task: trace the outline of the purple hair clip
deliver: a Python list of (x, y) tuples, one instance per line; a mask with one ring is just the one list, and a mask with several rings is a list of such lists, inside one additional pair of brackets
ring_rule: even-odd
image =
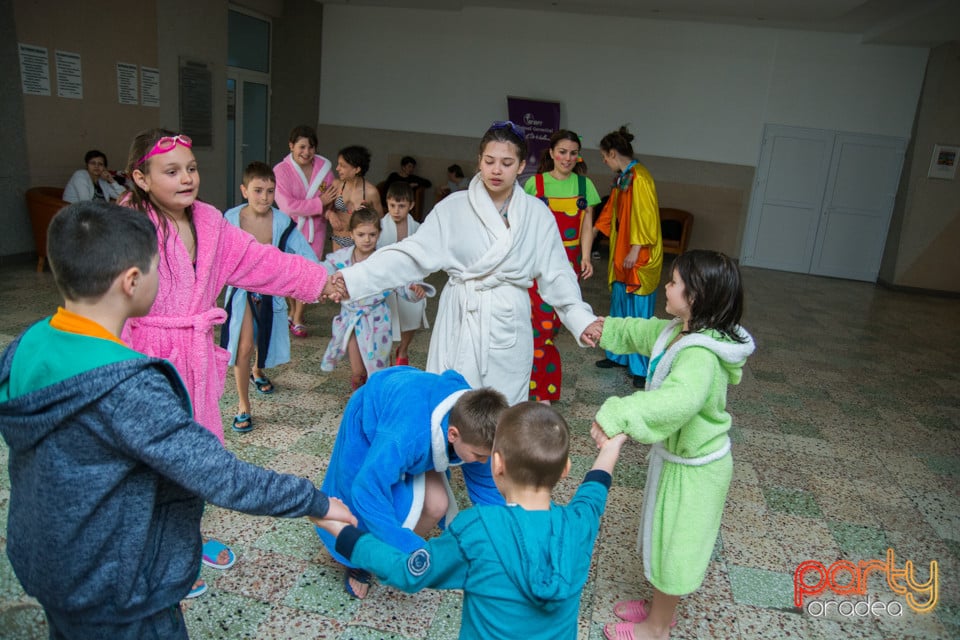
[(490, 126), (490, 130), (508, 129), (523, 141), (525, 138), (525, 133), (523, 129), (510, 120), (504, 121), (496, 121)]

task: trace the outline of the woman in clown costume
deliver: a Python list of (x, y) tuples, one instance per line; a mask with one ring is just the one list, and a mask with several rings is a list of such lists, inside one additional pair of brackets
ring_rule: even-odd
[[(590, 260), (593, 240), (593, 208), (601, 199), (592, 181), (586, 177), (587, 169), (580, 155), (581, 144), (579, 136), (573, 131), (560, 129), (551, 136), (549, 148), (545, 150), (540, 162), (541, 172), (525, 181), (524, 190), (544, 201), (553, 213), (570, 265), (579, 277), (585, 279), (594, 274)], [(534, 358), (531, 374), (529, 399), (548, 404), (560, 398), (562, 373), (560, 355), (554, 343), (560, 329), (559, 319), (553, 308), (540, 298), (538, 285), (529, 288), (534, 341)]]

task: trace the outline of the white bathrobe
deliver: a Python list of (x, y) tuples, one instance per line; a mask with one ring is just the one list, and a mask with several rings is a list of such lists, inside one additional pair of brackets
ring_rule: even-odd
[(563, 324), (578, 339), (596, 316), (581, 297), (578, 281), (568, 262), (553, 215), (543, 203), (516, 184), (506, 212), (511, 227), (507, 228), (478, 176), (473, 179), (467, 191), (453, 193), (439, 203), (416, 232), (400, 242), (378, 250), (371, 258), (341, 271), (352, 299), (420, 280), (442, 268), (450, 277), (442, 292), (427, 359), (427, 371), (438, 373), (451, 368), (460, 372), (473, 387), (490, 386), (504, 393), (511, 405), (528, 399), (533, 350), (528, 289), (536, 278), (544, 301), (554, 306)]

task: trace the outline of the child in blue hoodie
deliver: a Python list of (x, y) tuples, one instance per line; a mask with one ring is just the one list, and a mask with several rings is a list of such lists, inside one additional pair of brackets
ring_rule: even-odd
[(193, 420), (189, 396), (174, 367), (165, 360), (147, 357), (130, 349), (118, 338), (127, 319), (148, 313), (158, 290), (156, 231), (148, 218), (136, 210), (104, 203), (81, 202), (62, 209), (50, 223), (47, 252), (56, 284), (66, 301), (56, 314), (31, 326), (0, 355), (0, 432), (9, 446), (10, 498), (6, 553), (25, 591), (39, 600), (46, 613), (51, 638), (94, 639), (187, 638), (179, 603), (198, 576), (201, 559), (200, 522), (204, 501), (252, 514), (310, 518), (316, 524), (328, 518), (357, 523), (342, 502), (329, 498), (308, 480), (263, 469), (237, 459), (208, 430)]
[(444, 533), (413, 552), (406, 554), (351, 526), (326, 520), (318, 525), (337, 537), (335, 549), (353, 563), (373, 572), (383, 581), (410, 593), (425, 588), (462, 589), (464, 593), (460, 639), (576, 639), (580, 596), (588, 575), (593, 547), (611, 480), (611, 474), (626, 436), (620, 435), (605, 441), (593, 466), (568, 506), (558, 506), (551, 501), (552, 488), (569, 472), (569, 429), (562, 417), (548, 405), (526, 401), (503, 412), (497, 427), (491, 458), (493, 478), (508, 504), (477, 506), (459, 514)]

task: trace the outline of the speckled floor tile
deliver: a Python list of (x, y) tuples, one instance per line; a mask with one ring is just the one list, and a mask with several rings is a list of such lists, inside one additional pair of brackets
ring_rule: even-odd
[(202, 597), (186, 601), (182, 604), (188, 632), (191, 638), (207, 638), (213, 640), (234, 640), (238, 638), (254, 637), (256, 629), (269, 612), (271, 608), (269, 604), (211, 587)]
[(373, 583), (368, 593), (367, 598), (363, 600), (351, 624), (371, 627), (408, 638), (430, 638), (425, 634), (429, 631), (430, 623), (439, 608), (442, 596), (441, 592), (433, 590), (424, 590), (415, 594), (408, 594), (383, 584)]
[(734, 599), (738, 604), (746, 604), (760, 607), (788, 609), (792, 607), (793, 589), (793, 574), (784, 573), (739, 566), (727, 563), (727, 568)]
[(256, 630), (255, 637), (261, 640), (288, 640), (293, 638), (302, 639), (332, 640), (339, 639), (346, 626), (342, 622), (279, 605), (274, 605), (266, 617)]
[(298, 582), (289, 592), (283, 602), (285, 606), (321, 615), (346, 623), (353, 619), (360, 605), (360, 601), (351, 597), (344, 591), (343, 584), (344, 568), (326, 565), (312, 564), (303, 572)]
[[(758, 349), (745, 368), (743, 383), (728, 390), (728, 409), (733, 417), (734, 472), (718, 543), (703, 586), (681, 600), (674, 639), (808, 638), (812, 640), (932, 638), (960, 638), (960, 372), (955, 365), (960, 341), (953, 318), (960, 317), (960, 300), (892, 292), (866, 284), (744, 268), (748, 310), (743, 322), (756, 338)], [(238, 565), (226, 572), (202, 569), (211, 591), (185, 606), (191, 638), (328, 638), (442, 640), (457, 638), (462, 604), (460, 592), (426, 592), (410, 597), (378, 584), (364, 602), (347, 597), (342, 586), (343, 569), (324, 551), (308, 521), (247, 516), (207, 505), (201, 531), (228, 543), (238, 555)], [(292, 340), (292, 363), (268, 371), (278, 390), (273, 396), (251, 393), (255, 430), (242, 436), (229, 430), (237, 399), (231, 374), (221, 404), (228, 448), (244, 460), (320, 481), (351, 389), (346, 362), (329, 374), (319, 370), (335, 305), (321, 304), (307, 308), (310, 337)], [(792, 574), (800, 558), (830, 563), (839, 558), (881, 557), (887, 546), (895, 550), (898, 566), (910, 558), (922, 579), (932, 559), (939, 563), (940, 600), (934, 612), (923, 617), (849, 619), (835, 612), (822, 619), (792, 607)], [(578, 637), (599, 639), (617, 600), (651, 597), (635, 547), (649, 446), (630, 443), (620, 456), (581, 605)], [(595, 368), (600, 351), (580, 349), (565, 331), (557, 341), (564, 358), (564, 385), (558, 408), (571, 425), (572, 472), (553, 492), (556, 502), (568, 501), (596, 455), (588, 427), (608, 396), (636, 393), (624, 371)], [(0, 345), (5, 345), (36, 319), (51, 312), (58, 300), (49, 273), (37, 274), (28, 265), (1, 268)], [(46, 638), (41, 611), (24, 595), (4, 554), (0, 556), (0, 638)], [(0, 448), (0, 550), (4, 549), (8, 479), (6, 446)], [(610, 298), (601, 277), (584, 282), (584, 297), (601, 313), (607, 313)], [(429, 331), (415, 337), (410, 359), (415, 366), (425, 364)], [(879, 575), (868, 579), (868, 596), (897, 599)], [(463, 501), (465, 492), (460, 474), (454, 472), (454, 493)], [(663, 295), (658, 295), (657, 310), (663, 315)], [(427, 304), (433, 319), (436, 299)]]

